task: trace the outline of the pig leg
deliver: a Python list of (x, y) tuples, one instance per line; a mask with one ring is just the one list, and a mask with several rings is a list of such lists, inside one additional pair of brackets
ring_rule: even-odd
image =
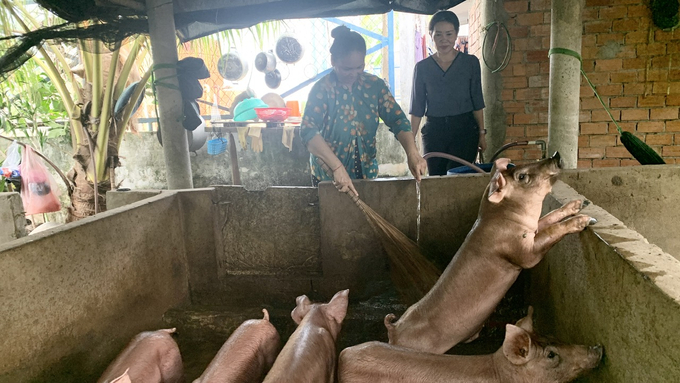
[(524, 268), (531, 268), (540, 262), (548, 250), (568, 234), (581, 232), (586, 227), (597, 222), (597, 220), (586, 215), (580, 214), (549, 226), (543, 230), (535, 234), (533, 244), (533, 248), (531, 252), (533, 256), (522, 260), (526, 261), (519, 265)]
[(568, 217), (573, 216), (577, 214), (584, 208), (591, 204), (589, 200), (580, 201), (582, 200), (574, 200), (563, 205), (563, 206), (548, 213), (539, 219), (538, 224), (538, 231), (542, 230), (548, 226), (552, 225)]
[(124, 374), (117, 378), (113, 379), (110, 383), (132, 383), (128, 374), (129, 369), (127, 369), (124, 373)]

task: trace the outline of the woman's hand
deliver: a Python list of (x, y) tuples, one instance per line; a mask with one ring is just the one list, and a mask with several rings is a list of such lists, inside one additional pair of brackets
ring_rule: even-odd
[(482, 150), (480, 151), (485, 151), (487, 146), (486, 141), (486, 135), (485, 131), (480, 131), (479, 138), (478, 147)]
[(338, 166), (333, 172), (333, 183), (338, 190), (338, 191), (346, 193), (351, 192), (358, 196), (358, 193), (354, 187), (351, 179), (344, 166)]
[(413, 151), (406, 155), (409, 169), (417, 182), (420, 182), (422, 177), (427, 174), (427, 163), (417, 151)]

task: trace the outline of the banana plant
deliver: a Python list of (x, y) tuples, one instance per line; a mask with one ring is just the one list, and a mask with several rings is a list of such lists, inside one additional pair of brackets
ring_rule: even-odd
[[(122, 66), (120, 73), (116, 76), (120, 53), (121, 44), (108, 51), (100, 41), (78, 41), (79, 55), (84, 68), (82, 81), (75, 76), (64, 53), (64, 45), (56, 43), (48, 43), (39, 48), (31, 60), (41, 68), (57, 92), (67, 113), (75, 162), (68, 175), (73, 185), (73, 194), (77, 198), (71, 198), (68, 221), (80, 219), (102, 210), (105, 205), (104, 192), (110, 188), (109, 175), (117, 163), (117, 156), (125, 129), (150, 76), (151, 70), (147, 69), (135, 88), (121, 113), (114, 115), (113, 107), (125, 88), (132, 69), (142, 61), (147, 52), (145, 38), (140, 36), (129, 41), (130, 47), (129, 53)], [(25, 6), (22, 1), (10, 0), (1, 0), (0, 15), (5, 35), (27, 32), (43, 26)], [(105, 54), (110, 56), (110, 63), (107, 68), (104, 61)], [(106, 71), (109, 75), (103, 78)]]
[[(73, 185), (73, 194), (67, 220), (71, 221), (85, 217), (105, 209), (104, 192), (111, 188), (110, 175), (117, 165), (117, 155), (121, 145), (124, 132), (151, 75), (152, 67), (144, 57), (149, 53), (146, 39), (140, 36), (122, 44), (130, 48), (126, 60), (120, 60), (121, 46), (117, 46), (110, 50), (106, 49), (101, 42), (80, 40), (70, 48), (77, 49), (82, 67), (82, 81), (75, 75), (64, 52), (65, 44), (48, 42), (39, 48), (31, 60), (42, 69), (59, 96), (67, 117), (75, 161), (68, 177)], [(46, 13), (40, 20), (34, 18), (35, 9), (26, 10), (25, 0), (0, 0), (0, 24), (5, 36), (23, 33), (40, 28), (43, 20), (50, 20), (54, 24), (63, 22)], [(200, 39), (196, 43), (208, 46), (216, 41), (230, 41), (234, 46), (248, 30), (260, 44), (268, 37), (276, 35), (283, 23), (274, 21), (259, 24), (245, 30), (230, 30)], [(133, 68), (141, 66), (143, 74), (135, 86), (125, 107), (118, 113), (114, 113), (114, 106), (125, 90), (128, 79)], [(103, 59), (104, 53), (112, 58), (108, 67)], [(115, 76), (119, 63), (123, 63), (119, 75)], [(104, 72), (112, 74), (105, 78)]]

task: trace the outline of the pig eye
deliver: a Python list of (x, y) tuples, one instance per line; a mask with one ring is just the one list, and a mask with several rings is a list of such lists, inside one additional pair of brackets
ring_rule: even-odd
[(524, 173), (520, 173), (517, 178), (519, 179), (517, 180), (527, 183), (529, 180), (529, 175)]
[(549, 359), (553, 359), (558, 355), (555, 352), (551, 351), (550, 351), (547, 356)]

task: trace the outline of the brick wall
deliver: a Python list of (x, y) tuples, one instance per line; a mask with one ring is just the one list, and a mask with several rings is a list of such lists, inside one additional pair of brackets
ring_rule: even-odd
[[(587, 0), (583, 15), (582, 55), (585, 71), (623, 129), (631, 131), (662, 155), (666, 163), (680, 163), (680, 29), (665, 32), (653, 25), (647, 2), (638, 0)], [(547, 54), (550, 44), (550, 0), (507, 0), (501, 3), (509, 16), (507, 24), (512, 40), (513, 55), (509, 65), (502, 73), (503, 81), (502, 98), (507, 117), (507, 142), (525, 139), (547, 139), (549, 61)], [(582, 78), (578, 168), (638, 165), (621, 143), (616, 128), (586, 82)], [(536, 149), (512, 148), (504, 154), (517, 162), (538, 158), (540, 153)], [(470, 20), (477, 23), (470, 30), (480, 30), (479, 17)], [(473, 53), (481, 58), (481, 43)], [(472, 10), (477, 11), (480, 0), (476, 0)]]

